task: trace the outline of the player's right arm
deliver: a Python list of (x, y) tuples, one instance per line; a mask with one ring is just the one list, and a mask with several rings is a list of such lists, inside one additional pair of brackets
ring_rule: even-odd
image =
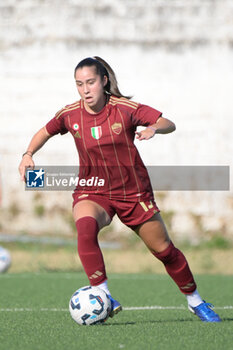
[(25, 173), (27, 168), (34, 168), (35, 165), (33, 160), (32, 157), (46, 142), (52, 135), (50, 135), (47, 131), (46, 127), (43, 127), (34, 135), (28, 147), (26, 152), (24, 154), (19, 166), (19, 171), (21, 178), (22, 181), (25, 181)]

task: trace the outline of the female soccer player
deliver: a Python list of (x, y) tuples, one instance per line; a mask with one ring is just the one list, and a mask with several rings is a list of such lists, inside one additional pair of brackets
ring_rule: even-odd
[[(32, 157), (45, 143), (49, 138), (59, 133), (64, 134), (69, 131), (73, 137), (78, 151), (80, 163), (79, 178), (99, 180), (90, 186), (77, 186), (73, 194), (73, 214), (78, 234), (78, 250), (79, 256), (91, 285), (100, 287), (109, 295), (112, 302), (112, 317), (122, 309), (120, 302), (112, 298), (108, 287), (104, 261), (98, 242), (98, 231), (109, 224), (116, 213), (121, 221), (136, 232), (146, 245), (154, 256), (163, 263), (168, 273), (177, 285), (180, 290), (187, 298), (188, 308), (204, 322), (221, 322), (219, 316), (212, 310), (211, 305), (202, 300), (197, 290), (196, 284), (185, 257), (173, 244), (170, 239), (154, 199), (150, 180), (146, 169), (134, 144), (135, 137), (139, 140), (149, 140), (157, 134), (165, 134), (175, 131), (174, 123), (163, 117), (161, 112), (148, 106), (133, 102), (127, 96), (123, 96), (119, 90), (115, 74), (111, 67), (100, 57), (88, 58), (83, 60), (76, 66), (74, 74), (80, 100), (62, 109), (41, 129), (34, 135), (24, 155), (19, 168), (22, 180), (24, 180), (26, 168), (35, 166)], [(137, 126), (145, 126), (144, 130), (137, 132)]]

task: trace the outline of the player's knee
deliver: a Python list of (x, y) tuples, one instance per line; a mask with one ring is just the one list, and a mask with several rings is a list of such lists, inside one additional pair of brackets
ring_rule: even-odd
[(81, 218), (76, 221), (76, 225), (78, 236), (78, 252), (90, 249), (93, 245), (97, 245), (97, 238), (99, 230), (98, 224), (96, 220), (92, 217), (87, 216), (82, 218)]
[(164, 250), (158, 253), (156, 252), (153, 253), (154, 256), (165, 264), (165, 265), (170, 264), (175, 260), (176, 260), (178, 255), (179, 255), (179, 250), (175, 247), (171, 241), (170, 242), (167, 248)]
[(89, 216), (85, 216), (77, 220), (75, 224), (77, 229), (78, 235), (90, 233), (92, 235), (94, 232), (96, 235), (96, 231), (98, 234), (99, 228), (98, 223), (96, 219), (93, 217)]

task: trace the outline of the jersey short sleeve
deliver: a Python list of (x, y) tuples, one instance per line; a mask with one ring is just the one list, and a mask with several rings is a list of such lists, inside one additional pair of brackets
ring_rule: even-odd
[(158, 119), (158, 118), (162, 116), (162, 112), (159, 111), (149, 106), (141, 104), (139, 104), (138, 108), (133, 112), (132, 117), (132, 121), (135, 126), (148, 126), (155, 123)]
[(46, 129), (51, 136), (55, 135), (59, 133), (62, 135), (68, 132), (68, 131), (65, 125), (64, 120), (64, 116), (59, 114), (58, 115), (59, 111), (55, 116), (55, 117), (50, 120), (46, 125)]

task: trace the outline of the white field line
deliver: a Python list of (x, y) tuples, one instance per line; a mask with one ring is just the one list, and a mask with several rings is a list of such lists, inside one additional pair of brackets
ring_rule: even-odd
[[(68, 308), (42, 308), (38, 309), (34, 308), (0, 308), (0, 312), (69, 312)], [(150, 310), (188, 310), (187, 307), (183, 306), (145, 306), (141, 307), (123, 307), (123, 311), (131, 311)], [(213, 309), (222, 310), (226, 310), (233, 309), (232, 305), (228, 306), (216, 307)]]
[[(142, 307), (123, 307), (123, 310), (129, 311), (134, 310), (132, 311), (143, 310), (188, 310), (188, 308), (184, 306), (146, 306)], [(230, 306), (214, 307), (214, 309), (222, 310), (225, 309), (233, 309), (233, 307), (231, 304)]]

